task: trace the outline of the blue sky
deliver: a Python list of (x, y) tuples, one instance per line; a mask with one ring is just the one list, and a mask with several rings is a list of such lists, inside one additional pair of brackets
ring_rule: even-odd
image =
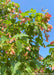
[[(10, 0), (20, 4), (21, 9), (24, 13), (26, 10), (30, 10), (31, 8), (36, 9), (37, 12), (41, 12), (42, 14), (41, 8), (45, 9), (43, 10), (48, 9), (47, 13), (48, 11), (52, 16), (50, 21), (48, 22), (53, 26), (53, 30), (52, 28), (51, 32), (49, 32), (50, 37), (49, 38), (49, 42), (45, 43), (48, 44), (52, 41), (54, 40), (54, 0)], [(42, 46), (39, 53), (44, 57), (47, 57), (45, 56), (49, 54), (49, 48), (44, 48)]]

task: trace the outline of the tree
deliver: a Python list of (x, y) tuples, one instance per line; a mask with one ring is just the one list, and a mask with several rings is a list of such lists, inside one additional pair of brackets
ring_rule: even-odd
[[(46, 47), (44, 41), (48, 42), (48, 36), (49, 38), (48, 32), (50, 32), (52, 28), (52, 25), (48, 24), (48, 20), (49, 21), (51, 16), (48, 12), (44, 14), (40, 13), (37, 13), (35, 8), (35, 11), (32, 7), (30, 10), (31, 11), (22, 12), (20, 9), (20, 7), (18, 3), (11, 2), (11, 0), (2, 0), (0, 4), (0, 67), (1, 75), (18, 75), (18, 74), (20, 75), (22, 73), (25, 75), (25, 73), (29, 73), (33, 72), (31, 73), (37, 72), (35, 73), (43, 72), (42, 68), (44, 68), (44, 72), (45, 72), (47, 68), (45, 62), (44, 63), (45, 59), (43, 61), (43, 57), (40, 55), (39, 54), (40, 46), (45, 47)], [(46, 41), (43, 37), (43, 32), (46, 38)]]

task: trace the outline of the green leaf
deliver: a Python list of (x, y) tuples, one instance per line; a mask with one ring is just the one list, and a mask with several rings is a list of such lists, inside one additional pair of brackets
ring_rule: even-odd
[(43, 42), (42, 39), (38, 38), (36, 38), (37, 43), (38, 43), (42, 46), (43, 46)]
[(54, 66), (54, 62), (52, 62), (51, 65)]
[(23, 13), (22, 11), (21, 15), (24, 17), (24, 16), (28, 16), (30, 15), (26, 12)]
[(32, 71), (29, 65), (27, 65), (25, 70), (29, 73), (33, 72)]
[(27, 43), (29, 44), (29, 39), (27, 39)]
[(0, 74), (2, 75), (6, 75), (5, 68), (6, 70), (6, 66), (4, 65), (2, 65), (0, 69)]
[(41, 13), (36, 13), (36, 16), (40, 16), (44, 14)]
[(34, 11), (33, 8), (32, 8), (29, 10), (33, 13), (36, 13), (36, 8)]
[(31, 14), (32, 18), (36, 15), (35, 14)]
[(20, 6), (17, 2), (16, 4), (18, 7), (19, 9), (20, 7)]
[(17, 51), (17, 55), (19, 55), (19, 54), (22, 50), (22, 45), (20, 41), (18, 40), (16, 40)]
[(20, 5), (18, 3), (12, 2), (12, 5), (15, 4), (17, 5), (17, 8), (20, 8)]
[(1, 30), (0, 32), (0, 35), (3, 35), (4, 33), (3, 34)]
[(47, 30), (47, 25), (45, 24), (41, 24), (43, 25), (45, 30)]
[(16, 75), (15, 74), (18, 69), (18, 67), (22, 64), (19, 62), (17, 62), (14, 67), (13, 72), (12, 70), (12, 75)]
[(21, 38), (22, 37), (28, 37), (28, 35), (26, 34), (20, 33), (22, 34), (17, 34), (12, 37), (14, 38), (15, 36), (16, 40), (19, 36)]
[(36, 61), (36, 65), (38, 69), (40, 69), (41, 63), (38, 61)]
[(54, 44), (49, 44), (45, 47), (49, 47), (54, 46)]
[(2, 36), (1, 39), (1, 44), (8, 40), (5, 36)]
[(49, 51), (50, 54), (54, 49), (54, 48), (50, 48)]
[(11, 24), (11, 21), (7, 20), (4, 20), (3, 23), (10, 24)]

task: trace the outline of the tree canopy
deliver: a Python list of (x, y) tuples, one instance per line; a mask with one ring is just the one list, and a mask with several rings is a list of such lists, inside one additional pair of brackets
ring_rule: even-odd
[[(37, 13), (36, 11), (37, 10), (32, 8), (28, 11), (22, 12), (20, 8), (20, 5), (18, 3), (12, 2), (10, 1), (12, 0), (1, 0), (0, 5), (0, 71), (1, 75), (19, 75), (23, 74), (23, 75), (27, 74), (31, 74), (32, 75), (32, 73), (53, 73), (54, 71), (54, 48), (51, 48), (54, 47), (54, 41), (53, 41), (48, 45), (46, 46), (44, 42), (46, 42), (44, 41), (48, 42), (48, 38), (49, 38), (48, 32), (50, 32), (53, 27), (51, 26), (53, 25), (48, 24), (49, 19), (50, 21), (51, 16), (47, 11), (45, 14), (41, 13)], [(51, 54), (45, 57), (47, 58), (44, 58), (39, 54), (40, 46), (44, 47), (44, 48), (48, 47), (52, 47), (50, 48), (49, 52)], [(44, 40), (43, 34), (45, 35), (45, 39)]]

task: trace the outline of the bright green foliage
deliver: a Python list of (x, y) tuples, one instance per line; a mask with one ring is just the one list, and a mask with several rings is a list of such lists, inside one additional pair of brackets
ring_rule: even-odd
[[(50, 63), (51, 58), (52, 59), (50, 55), (43, 60), (44, 62), (43, 64), (41, 60), (44, 58), (40, 55), (39, 54), (40, 46), (45, 47), (44, 41), (46, 40), (47, 43), (48, 41), (48, 36), (49, 38), (48, 32), (51, 31), (52, 27), (49, 23), (48, 25), (48, 21), (49, 21), (51, 16), (48, 12), (44, 14), (40, 13), (36, 13), (36, 10), (33, 10), (31, 7), (30, 11), (22, 12), (20, 9), (20, 8), (19, 4), (12, 2), (9, 0), (1, 0), (0, 5), (0, 71), (1, 75), (19, 75), (24, 74), (22, 75), (30, 74), (36, 72), (36, 73), (39, 72), (37, 73), (41, 72), (41, 69), (44, 69), (44, 73), (45, 72), (47, 68), (49, 65), (53, 60)], [(52, 49), (51, 47), (50, 51), (53, 55)], [(43, 38), (43, 34), (45, 35), (46, 39)], [(48, 66), (46, 66), (46, 62), (47, 63)], [(45, 60), (46, 58), (46, 61)]]
[[(47, 70), (44, 71), (46, 72), (52, 73), (53, 72), (54, 74), (54, 48), (51, 48), (49, 50), (50, 55), (46, 56), (46, 58), (44, 58), (43, 63), (45, 66), (46, 68), (47, 66)], [(52, 47), (54, 46), (54, 44), (49, 44), (48, 46), (47, 44), (47, 48), (49, 45), (49, 47), (53, 46)]]

